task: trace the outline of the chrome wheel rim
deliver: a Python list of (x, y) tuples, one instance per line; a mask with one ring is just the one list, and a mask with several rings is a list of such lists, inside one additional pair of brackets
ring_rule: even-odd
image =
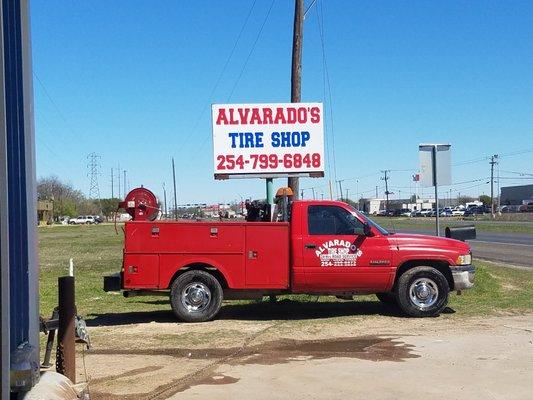
[(411, 285), (409, 291), (410, 300), (413, 304), (421, 309), (426, 309), (434, 305), (438, 298), (439, 292), (437, 284), (432, 280), (428, 278), (419, 278), (414, 281)]
[(181, 294), (181, 302), (187, 311), (191, 313), (204, 311), (208, 306), (211, 300), (211, 292), (205, 284), (197, 282), (188, 284), (182, 291)]

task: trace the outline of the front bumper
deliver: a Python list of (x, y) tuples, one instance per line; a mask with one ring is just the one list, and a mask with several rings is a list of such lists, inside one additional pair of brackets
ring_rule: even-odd
[(475, 265), (465, 265), (461, 266), (451, 266), (452, 275), (454, 283), (454, 290), (460, 291), (472, 288), (474, 285), (475, 269)]

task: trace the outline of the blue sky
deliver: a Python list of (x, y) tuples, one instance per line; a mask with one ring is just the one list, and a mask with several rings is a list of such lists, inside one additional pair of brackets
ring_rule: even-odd
[[(171, 157), (175, 157), (178, 186), (178, 202), (225, 202), (244, 197), (263, 198), (266, 185), (258, 179), (219, 181), (213, 179), (210, 115), (210, 103), (289, 102), (290, 88), (293, 0), (228, 1), (104, 1), (76, 2), (32, 0), (31, 7), (38, 176), (55, 175), (88, 193), (87, 155), (93, 151), (101, 155), (100, 196), (109, 197), (111, 168), (127, 169), (128, 187), (143, 185), (162, 195), (162, 183), (172, 186)], [(378, 184), (380, 197), (384, 190), (379, 170), (390, 169), (390, 186), (396, 197), (415, 191), (410, 178), (418, 166), (418, 144), (424, 142), (448, 142), (452, 144), (453, 179), (452, 194), (488, 194), (489, 155), (500, 154), (501, 185), (533, 183), (533, 176), (520, 176), (514, 172), (533, 173), (533, 2), (453, 1), (441, 2), (419, 1), (350, 1), (318, 0), (310, 9), (304, 23), (302, 102), (324, 101), (329, 114), (326, 132), (329, 161), (325, 179), (301, 179), (301, 187), (329, 197), (328, 180), (345, 179), (343, 186), (351, 195), (372, 196)], [(323, 20), (325, 51), (332, 102), (326, 89), (318, 19)], [(249, 12), (250, 16), (226, 69), (223, 69)], [(281, 186), (287, 180), (278, 179), (274, 186)], [(264, 29), (258, 34), (268, 13)]]

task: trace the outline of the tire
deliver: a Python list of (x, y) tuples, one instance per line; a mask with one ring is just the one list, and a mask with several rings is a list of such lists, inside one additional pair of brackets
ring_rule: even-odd
[(383, 293), (376, 293), (376, 295), (380, 302), (381, 302), (388, 305), (397, 305), (397, 301), (394, 293), (390, 292), (387, 292)]
[(437, 316), (446, 306), (448, 302), (449, 288), (448, 281), (441, 272), (431, 267), (421, 266), (410, 269), (400, 276), (397, 283), (396, 300), (400, 308), (408, 315), (414, 317), (426, 317)]
[(193, 270), (186, 272), (178, 277), (172, 284), (170, 294), (170, 300), (172, 309), (177, 318), (186, 322), (203, 322), (211, 320), (216, 316), (220, 309), (223, 297), (223, 291), (221, 286), (217, 279), (210, 274), (204, 271)]

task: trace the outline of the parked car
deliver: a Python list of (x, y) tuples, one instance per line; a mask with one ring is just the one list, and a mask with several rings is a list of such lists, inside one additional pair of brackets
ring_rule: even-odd
[(466, 209), (463, 215), (466, 216), (478, 215), (482, 215), (486, 212), (488, 212), (485, 206), (474, 206)]
[(420, 216), (427, 217), (432, 216), (433, 210), (429, 209), (425, 209), (427, 210), (421, 210), (420, 212)]
[(104, 222), (104, 221), (103, 217), (102, 217), (98, 215), (94, 215), (92, 216), (94, 219), (96, 224), (98, 224)]
[(91, 224), (95, 224), (96, 222), (93, 216), (78, 216), (78, 217), (71, 219), (70, 219), (68, 223), (71, 225)]
[(518, 211), (521, 212), (533, 212), (533, 202), (531, 202), (527, 204), (523, 204), (519, 206)]
[(452, 216), (463, 216), (465, 213), (465, 209), (457, 209), (459, 208), (452, 210)]
[(408, 209), (395, 209), (397, 210), (392, 210), (388, 212), (393, 214), (391, 215), (393, 216), (410, 216), (411, 211)]
[(452, 209), (449, 207), (445, 207), (444, 209), (440, 210), (440, 216), (445, 217), (452, 216)]

